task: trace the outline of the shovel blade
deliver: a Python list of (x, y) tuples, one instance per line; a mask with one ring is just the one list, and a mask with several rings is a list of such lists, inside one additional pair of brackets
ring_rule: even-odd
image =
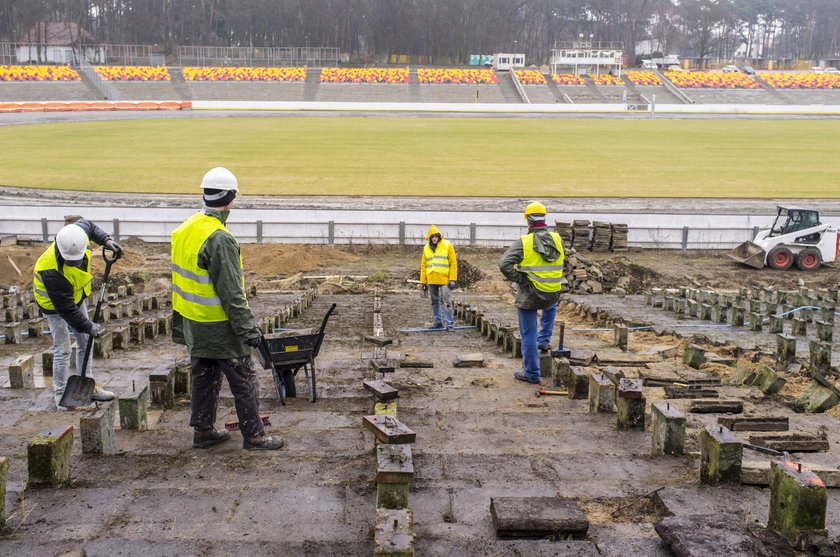
[(95, 382), (93, 378), (75, 375), (71, 375), (68, 379), (63, 395), (59, 405), (66, 407), (78, 407), (90, 405), (95, 387)]

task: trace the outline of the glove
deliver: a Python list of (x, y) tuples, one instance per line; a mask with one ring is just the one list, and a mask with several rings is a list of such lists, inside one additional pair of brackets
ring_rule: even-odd
[(101, 338), (107, 331), (100, 325), (96, 323), (92, 323), (91, 336), (95, 338)]
[(260, 345), (262, 338), (263, 337), (251, 337), (253, 338), (249, 338), (245, 339), (245, 343), (250, 346), (254, 348), (256, 348)]
[(108, 239), (105, 244), (105, 248), (113, 252), (117, 259), (121, 258), (125, 252), (118, 243), (111, 239)]
[(421, 287), (424, 294), (428, 292), (428, 284), (422, 284)]
[(448, 283), (449, 290), (450, 289), (454, 289), (456, 286), (456, 281), (450, 280)]

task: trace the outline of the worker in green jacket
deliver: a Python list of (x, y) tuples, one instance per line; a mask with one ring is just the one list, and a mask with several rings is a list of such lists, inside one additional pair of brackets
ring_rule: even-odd
[(173, 341), (187, 346), (191, 360), (191, 425), (194, 429), (193, 448), (207, 448), (230, 439), (229, 432), (215, 430), (218, 397), (224, 375), (228, 380), (234, 399), (245, 449), (280, 449), (284, 443), (282, 437), (265, 435), (258, 407), (258, 381), (250, 349), (259, 345), (261, 334), (246, 298), (241, 254), (238, 242), (224, 226), (238, 192), (238, 181), (229, 170), (219, 167), (207, 172), (202, 182), (204, 208), (181, 224), (172, 234), (172, 269)]
[[(499, 261), (499, 267), (504, 276), (516, 285), (517, 292), (514, 304), (518, 311), (523, 361), (523, 369), (514, 373), (515, 379), (539, 385), (540, 377), (539, 352), (550, 352), (550, 343), (560, 294), (564, 260), (564, 252), (560, 236), (545, 225), (546, 210), (542, 203), (532, 202), (525, 209), (524, 216), (528, 224), (528, 233), (522, 236), (508, 248)], [(541, 311), (538, 330), (538, 309)]]

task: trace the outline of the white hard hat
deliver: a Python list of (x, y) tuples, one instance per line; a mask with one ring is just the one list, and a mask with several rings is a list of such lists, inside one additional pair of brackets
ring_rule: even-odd
[(89, 244), (89, 240), (85, 231), (79, 226), (75, 224), (65, 225), (57, 234), (55, 242), (62, 257), (65, 261), (78, 261), (83, 259)]
[(225, 191), (231, 191), (239, 192), (238, 186), (238, 182), (234, 174), (227, 169), (222, 167), (216, 167), (207, 172), (204, 176), (200, 186), (203, 189), (211, 189)]

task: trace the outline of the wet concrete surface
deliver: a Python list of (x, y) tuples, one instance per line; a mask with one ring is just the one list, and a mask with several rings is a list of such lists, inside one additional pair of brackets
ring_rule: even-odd
[[(51, 556), (80, 547), (90, 556), (133, 555), (371, 555), (375, 498), (373, 480), (376, 464), (373, 437), (361, 427), (362, 416), (373, 413), (374, 399), (362, 387), (361, 380), (377, 378), (364, 356), (374, 349), (361, 338), (373, 328), (373, 294), (364, 294), (320, 295), (309, 309), (286, 325), (291, 328), (317, 327), (330, 304), (337, 302), (340, 314), (330, 321), (317, 366), (319, 400), (313, 404), (302, 395), (281, 408), (274, 399), (270, 375), (261, 370), (261, 412), (272, 419), (268, 432), (284, 436), (288, 445), (278, 452), (251, 453), (241, 449), (241, 436), (208, 450), (192, 450), (188, 406), (150, 411), (150, 431), (116, 431), (119, 456), (81, 456), (77, 429), (72, 460), (74, 483), (67, 489), (22, 490), (26, 474), (26, 442), (47, 426), (78, 423), (81, 412), (53, 411), (50, 389), (9, 390), (7, 365), (19, 353), (39, 353), (49, 345), (48, 337), (4, 347), (0, 356), (0, 454), (11, 458), (6, 506), (10, 519), (0, 538), (0, 555)], [(620, 523), (594, 516), (586, 540), (498, 540), (489, 514), (491, 496), (637, 497), (663, 486), (661, 498), (670, 513), (736, 512), (749, 521), (765, 522), (769, 501), (768, 488), (701, 487), (696, 457), (650, 457), (650, 433), (616, 431), (614, 414), (589, 414), (587, 401), (535, 397), (536, 386), (514, 381), (513, 374), (522, 364), (469, 329), (453, 332), (399, 333), (430, 321), (429, 302), (414, 291), (390, 291), (382, 296), (382, 315), (387, 337), (396, 339), (388, 351), (435, 363), (433, 368), (398, 369), (384, 378), (400, 390), (398, 418), (418, 433), (414, 451), (415, 482), (408, 499), (415, 518), (417, 555), (474, 555), (667, 556), (649, 520)], [(133, 379), (139, 389), (151, 369), (186, 355), (184, 349), (161, 336), (140, 347), (114, 351), (112, 359), (95, 361), (99, 381), (107, 387), (129, 388)], [(751, 409), (790, 414), (793, 431), (830, 427), (831, 452), (807, 455), (807, 460), (837, 466), (837, 423), (833, 417), (795, 415), (781, 403), (732, 386), (726, 395), (745, 399)], [(571, 331), (593, 325), (564, 312), (558, 319), (567, 321), (566, 347), (596, 351), (613, 351), (603, 334)], [(515, 308), (496, 297), (459, 292), (455, 295), (515, 323)], [(251, 301), (257, 315), (270, 314), (288, 299), (264, 293)], [(456, 355), (481, 351), (488, 362), (485, 368), (453, 368)], [(715, 421), (716, 415), (690, 415), (688, 449), (696, 450), (697, 430)], [(217, 426), (236, 419), (229, 390), (223, 385)], [(840, 500), (829, 492), (829, 533), (840, 534)], [(661, 398), (662, 389), (644, 389), (649, 403)], [(608, 303), (633, 308), (636, 300), (602, 299)]]

